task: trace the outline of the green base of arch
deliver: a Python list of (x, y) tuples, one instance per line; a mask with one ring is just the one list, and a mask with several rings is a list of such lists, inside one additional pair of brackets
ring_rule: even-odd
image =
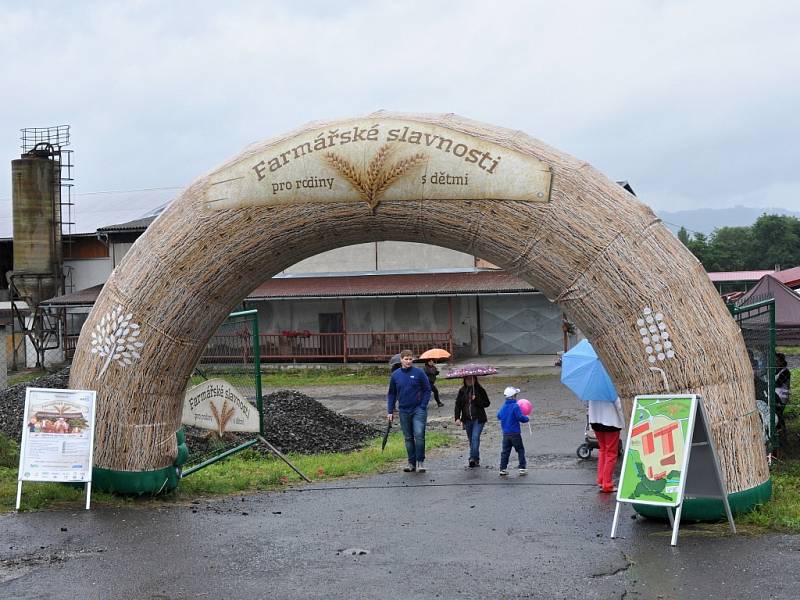
[(152, 495), (171, 491), (178, 487), (181, 477), (180, 466), (187, 461), (189, 453), (188, 448), (185, 443), (185, 434), (182, 428), (176, 432), (176, 436), (178, 453), (173, 465), (162, 469), (147, 471), (121, 471), (94, 467), (92, 473), (92, 485), (94, 489), (107, 492), (129, 495)]
[(120, 471), (94, 467), (92, 473), (92, 489), (113, 493), (131, 495), (156, 494), (170, 491), (176, 488), (180, 481), (180, 470), (173, 465), (165, 468), (151, 471)]
[[(723, 501), (717, 499), (698, 498), (684, 500), (680, 521), (716, 521), (726, 518)], [(772, 497), (772, 482), (770, 478), (766, 482), (749, 489), (727, 495), (732, 514), (741, 514), (753, 510), (757, 505), (765, 503)], [(633, 504), (634, 510), (641, 515), (648, 518), (663, 520), (668, 520), (667, 510), (663, 507), (639, 504)]]

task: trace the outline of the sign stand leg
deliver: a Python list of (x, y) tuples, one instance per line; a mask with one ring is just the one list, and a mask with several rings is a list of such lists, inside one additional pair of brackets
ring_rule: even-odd
[(22, 484), (22, 480), (18, 481), (18, 487), (16, 501), (16, 505), (15, 510), (19, 510), (21, 502)]
[(736, 530), (729, 503), (727, 495), (723, 489), (723, 502), (727, 517), (732, 533), (736, 535)]
[(666, 509), (670, 525), (670, 527), (674, 527), (674, 517), (672, 507), (667, 507)]
[(677, 542), (678, 532), (679, 528), (682, 509), (682, 502), (677, 508), (674, 521), (673, 530), (671, 541), (671, 546), (676, 546)]
[(91, 488), (91, 481), (87, 481), (85, 486), (86, 490), (86, 505), (84, 509), (89, 510), (90, 506)]
[(616, 502), (616, 504), (610, 537), (613, 539), (616, 537), (616, 531), (618, 523), (619, 514), (620, 508), (620, 502)]

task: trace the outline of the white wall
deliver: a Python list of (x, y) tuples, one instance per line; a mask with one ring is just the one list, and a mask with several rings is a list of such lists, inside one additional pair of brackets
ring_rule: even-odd
[(474, 268), (476, 260), (471, 255), (427, 244), (387, 241), (348, 246), (322, 253), (304, 260), (287, 269), (282, 273), (295, 275), (300, 274), (339, 272), (390, 271), (418, 269)]
[(67, 275), (67, 293), (82, 290), (99, 284), (103, 284), (109, 277), (113, 269), (112, 260), (109, 258), (92, 258), (90, 259), (72, 259), (64, 261), (65, 271)]

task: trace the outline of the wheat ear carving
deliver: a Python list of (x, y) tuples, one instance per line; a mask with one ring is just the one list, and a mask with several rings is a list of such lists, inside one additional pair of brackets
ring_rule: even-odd
[(378, 151), (367, 166), (366, 172), (362, 171), (345, 159), (332, 152), (325, 153), (324, 157), (330, 165), (346, 179), (347, 179), (374, 213), (382, 196), (396, 180), (427, 160), (426, 154), (418, 153), (397, 161), (390, 165), (387, 164), (393, 148), (390, 144), (384, 144)]
[(219, 437), (221, 438), (225, 432), (225, 427), (235, 413), (235, 409), (233, 407), (229, 407), (227, 400), (224, 400), (222, 405), (221, 414), (213, 403), (210, 403), (211, 412), (217, 424), (219, 432)]

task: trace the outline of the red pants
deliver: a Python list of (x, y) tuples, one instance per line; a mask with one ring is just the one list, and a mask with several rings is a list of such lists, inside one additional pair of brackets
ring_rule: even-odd
[(615, 468), (618, 456), (618, 447), (620, 435), (620, 431), (594, 431), (599, 445), (599, 453), (597, 471), (597, 483), (602, 487), (603, 491), (610, 492), (614, 488), (612, 476)]

